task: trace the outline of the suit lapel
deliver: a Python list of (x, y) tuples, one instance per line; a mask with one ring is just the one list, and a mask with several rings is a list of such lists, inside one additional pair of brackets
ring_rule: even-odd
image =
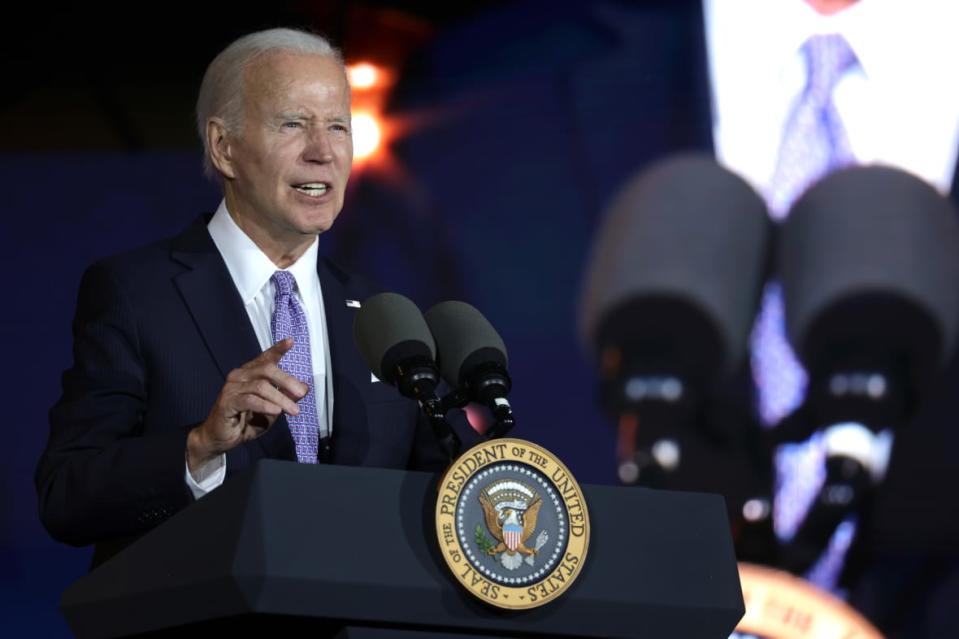
[(217, 366), (224, 377), (232, 370), (251, 360), (261, 352), (258, 342), (239, 294), (222, 258), (216, 248), (206, 228), (207, 219), (201, 217), (175, 240), (171, 258), (185, 266), (186, 270), (175, 277), (174, 282)]
[(351, 412), (350, 401), (356, 395), (346, 387), (362, 390), (370, 385), (370, 372), (354, 345), (353, 336), (353, 322), (356, 309), (346, 305), (347, 299), (357, 299), (349, 288), (344, 274), (330, 265), (321, 257), (316, 265), (321, 284), (328, 335), (330, 355), (330, 368), (333, 372), (333, 430), (335, 438), (338, 430), (346, 427), (347, 421), (343, 417)]

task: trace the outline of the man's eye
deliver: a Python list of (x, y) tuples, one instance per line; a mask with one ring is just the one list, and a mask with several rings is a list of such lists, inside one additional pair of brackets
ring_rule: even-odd
[(297, 121), (288, 121), (283, 123), (283, 127), (286, 128), (301, 128), (302, 124), (301, 122)]
[(343, 124), (333, 124), (330, 128), (335, 131), (342, 132), (348, 132), (349, 130), (347, 126)]

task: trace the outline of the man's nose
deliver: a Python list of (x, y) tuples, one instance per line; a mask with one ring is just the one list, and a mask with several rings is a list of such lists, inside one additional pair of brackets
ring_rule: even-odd
[(327, 163), (332, 162), (334, 156), (333, 151), (333, 147), (330, 133), (324, 129), (320, 128), (310, 130), (307, 143), (303, 153), (303, 159), (308, 162), (319, 163)]

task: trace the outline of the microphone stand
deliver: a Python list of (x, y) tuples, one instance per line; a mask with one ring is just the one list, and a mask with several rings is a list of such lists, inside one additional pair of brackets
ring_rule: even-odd
[(494, 423), (487, 433), (487, 439), (495, 439), (505, 436), (515, 425), (515, 420), (510, 406), (505, 398), (497, 398), (494, 402), (492, 410), (494, 417)]
[[(485, 434), (487, 440), (497, 439), (506, 435), (515, 425), (515, 419), (509, 403), (505, 397), (496, 397), (491, 402), (490, 408), (495, 421)], [(463, 408), (470, 402), (470, 391), (464, 387), (460, 387), (453, 390), (441, 399), (443, 414), (454, 408)]]
[(446, 402), (438, 397), (435, 391), (439, 381), (439, 374), (434, 363), (427, 358), (416, 358), (396, 364), (393, 376), (402, 395), (415, 399), (423, 412), (428, 417), (433, 433), (451, 464), (459, 456), (462, 446), (461, 440), (446, 418), (449, 407)]
[(443, 401), (433, 392), (429, 397), (419, 400), (420, 406), (429, 419), (433, 432), (451, 463), (459, 456), (462, 446), (461, 440), (446, 418), (446, 411)]
[(783, 545), (782, 551), (783, 567), (794, 574), (801, 575), (810, 569), (827, 546), (836, 529), (846, 518), (860, 513), (864, 504), (868, 502), (873, 492), (873, 482), (867, 469), (856, 459), (842, 454), (826, 458), (826, 477), (823, 485), (809, 509), (805, 518), (792, 539)]
[[(827, 437), (845, 423), (853, 423), (875, 436), (883, 426), (896, 426), (905, 423), (913, 404), (904, 375), (891, 363), (881, 360), (864, 362), (860, 360), (841, 360), (827, 373), (814, 374), (805, 402), (784, 420), (784, 433), (772, 435), (776, 444), (805, 440), (819, 429)], [(825, 461), (826, 478), (793, 537), (782, 546), (782, 564), (785, 569), (800, 575), (808, 571), (822, 554), (839, 525), (848, 518), (859, 516), (874, 498), (879, 480), (865, 461), (842, 449), (830, 451), (828, 445)]]

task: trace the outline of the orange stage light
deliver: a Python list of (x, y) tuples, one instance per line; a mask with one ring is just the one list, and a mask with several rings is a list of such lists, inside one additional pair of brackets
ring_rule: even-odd
[(380, 82), (382, 74), (377, 66), (364, 62), (348, 65), (347, 68), (348, 79), (353, 90), (367, 90), (376, 87)]
[(369, 112), (353, 112), (352, 117), (352, 123), (354, 154), (354, 158), (358, 160), (364, 160), (373, 156), (380, 147), (382, 136), (382, 126), (377, 117)]

